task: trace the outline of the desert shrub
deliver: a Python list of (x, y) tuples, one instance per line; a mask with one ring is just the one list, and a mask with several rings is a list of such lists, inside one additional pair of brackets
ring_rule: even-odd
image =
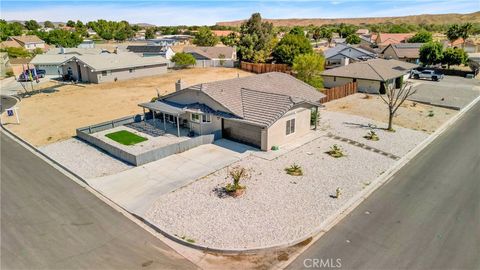
[(247, 169), (246, 169), (242, 167), (238, 166), (233, 168), (229, 171), (229, 175), (232, 179), (234, 183), (229, 183), (225, 186), (225, 190), (229, 193), (234, 193), (238, 191), (238, 190), (242, 190), (246, 188), (245, 186), (240, 185), (240, 180), (249, 178), (250, 176)]
[(428, 114), (428, 117), (433, 117), (435, 115), (433, 110), (430, 110)]
[(377, 141), (379, 140), (379, 138), (375, 131), (374, 130), (370, 130), (364, 138), (368, 140)]
[(293, 176), (299, 176), (303, 175), (303, 172), (302, 167), (294, 163), (289, 167), (285, 168), (286, 173)]
[(334, 144), (327, 153), (328, 154), (333, 157), (335, 158), (339, 158), (345, 156), (345, 155), (342, 148), (336, 144)]

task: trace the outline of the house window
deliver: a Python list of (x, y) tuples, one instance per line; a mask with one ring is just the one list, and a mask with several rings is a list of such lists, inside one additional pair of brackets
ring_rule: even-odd
[(113, 73), (109, 70), (105, 71), (102, 71), (102, 76), (112, 75), (110, 74)]
[(287, 135), (291, 134), (295, 132), (295, 119), (291, 119), (286, 122), (286, 135)]
[(210, 123), (211, 121), (211, 115), (209, 114), (206, 114), (202, 115), (202, 122), (205, 123)]
[(198, 122), (196, 123), (200, 122), (200, 116), (201, 115), (192, 113), (191, 116), (191, 121), (194, 122)]
[(336, 81), (336, 77), (334, 77), (333, 79), (334, 83)]
[(129, 68), (129, 73), (132, 73), (136, 70), (132, 68), (130, 70)]

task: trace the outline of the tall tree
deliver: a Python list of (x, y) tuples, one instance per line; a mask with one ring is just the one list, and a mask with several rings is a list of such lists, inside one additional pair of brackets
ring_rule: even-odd
[(75, 27), (76, 23), (72, 20), (68, 20), (66, 24), (66, 26), (71, 27)]
[(360, 37), (355, 34), (350, 34), (346, 39), (346, 43), (351, 44), (359, 44), (361, 41)]
[(420, 48), (419, 53), (420, 57), (419, 58), (422, 63), (426, 65), (431, 65), (441, 63), (443, 56), (443, 45), (439, 42), (431, 42), (423, 44)]
[(193, 44), (197, 45), (198, 46), (214, 46), (219, 42), (219, 38), (215, 35), (213, 33), (208, 27), (201, 27), (195, 35), (194, 39), (193, 40)]
[(321, 37), (327, 39), (328, 44), (329, 48), (333, 39), (333, 34), (334, 30), (332, 28), (328, 27), (323, 27), (321, 31)]
[(239, 40), (238, 34), (236, 32), (232, 32), (225, 36), (221, 37), (221, 41), (224, 45), (229, 46), (236, 46)]
[(452, 24), (448, 29), (446, 33), (445, 33), (449, 41), (452, 42), (456, 40), (461, 37), (461, 33), (460, 26), (457, 24)]
[(190, 66), (195, 64), (196, 62), (195, 58), (190, 54), (186, 53), (176, 53), (171, 59), (172, 62), (176, 64), (174, 65), (178, 68), (186, 68)]
[(416, 93), (416, 91), (409, 82), (403, 84), (400, 88), (396, 88), (395, 85), (390, 84), (389, 86), (385, 85), (386, 92), (385, 96), (380, 94), (381, 99), (387, 104), (388, 108), (388, 124), (387, 131), (394, 131), (393, 126), (393, 119), (398, 109), (404, 102), (407, 98)]
[(301, 80), (310, 85), (318, 89), (323, 88), (323, 80), (320, 73), (324, 70), (325, 60), (322, 54), (314, 53), (307, 53), (309, 54), (304, 54), (296, 56), (294, 60), (292, 69), (296, 72), (296, 77)]
[(299, 35), (305, 36), (304, 29), (302, 27), (298, 26), (294, 26), (289, 32), (290, 34)]
[(154, 39), (155, 37), (155, 29), (152, 27), (150, 27), (146, 29), (145, 34), (145, 39)]
[(459, 35), (463, 40), (463, 45), (462, 43), (463, 48), (464, 48), (466, 40), (469, 37), (473, 27), (472, 23), (467, 22), (467, 23), (462, 24), (459, 28)]
[(25, 26), (28, 30), (32, 30), (33, 31), (38, 29), (42, 27), (36, 22), (38, 21), (33, 20), (29, 20), (25, 22)]
[(44, 22), (44, 27), (47, 28), (55, 28), (54, 24), (50, 21), (49, 22), (48, 20)]
[(273, 25), (267, 22), (263, 22), (260, 13), (254, 13), (249, 19), (240, 26), (240, 38), (238, 44), (239, 57), (242, 61), (259, 62), (265, 62), (269, 59), (276, 41), (273, 30)]
[(313, 50), (309, 40), (305, 36), (301, 35), (291, 34), (286, 34), (278, 43), (274, 49), (273, 53), (273, 57), (276, 61), (290, 65), (292, 65), (294, 58), (299, 55), (313, 52)]
[(425, 31), (424, 30), (416, 33), (415, 35), (408, 39), (408, 42), (411, 43), (425, 43), (433, 41), (432, 33), (427, 31)]
[(451, 65), (457, 65), (466, 64), (468, 59), (468, 56), (466, 52), (461, 48), (447, 48), (443, 53), (442, 64), (447, 64), (447, 68), (450, 68)]
[(312, 38), (316, 41), (314, 42), (318, 43), (318, 40), (322, 37), (322, 33), (321, 28), (317, 27), (315, 27), (312, 32)]

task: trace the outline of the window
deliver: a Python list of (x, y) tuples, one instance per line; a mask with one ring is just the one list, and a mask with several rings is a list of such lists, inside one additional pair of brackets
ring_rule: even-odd
[(336, 77), (334, 77), (333, 79), (334, 83), (336, 81)]
[(191, 116), (191, 121), (194, 122), (200, 122), (200, 116), (201, 115), (192, 113)]
[(287, 135), (291, 134), (295, 132), (295, 119), (291, 119), (286, 122), (286, 135)]
[(209, 114), (206, 114), (202, 115), (202, 122), (205, 123), (210, 123), (211, 121), (211, 115)]
[(129, 68), (129, 73), (132, 73), (136, 70), (132, 68), (130, 70)]
[(107, 76), (107, 71), (102, 71), (102, 76)]

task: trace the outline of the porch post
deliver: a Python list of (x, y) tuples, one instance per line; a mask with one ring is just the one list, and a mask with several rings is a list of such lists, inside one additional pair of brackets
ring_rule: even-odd
[(180, 136), (179, 121), (179, 116), (177, 113), (177, 132), (179, 138)]
[(153, 126), (155, 126), (155, 112), (156, 111), (152, 110), (152, 114)]
[(146, 114), (145, 109), (146, 108), (142, 107), (143, 110), (144, 122), (146, 122)]
[(166, 133), (166, 121), (165, 114), (166, 113), (162, 112), (163, 116), (163, 120), (164, 130)]
[(314, 130), (317, 130), (318, 120), (319, 120), (318, 117), (319, 119), (318, 114), (318, 106), (316, 106), (315, 109), (315, 125)]

